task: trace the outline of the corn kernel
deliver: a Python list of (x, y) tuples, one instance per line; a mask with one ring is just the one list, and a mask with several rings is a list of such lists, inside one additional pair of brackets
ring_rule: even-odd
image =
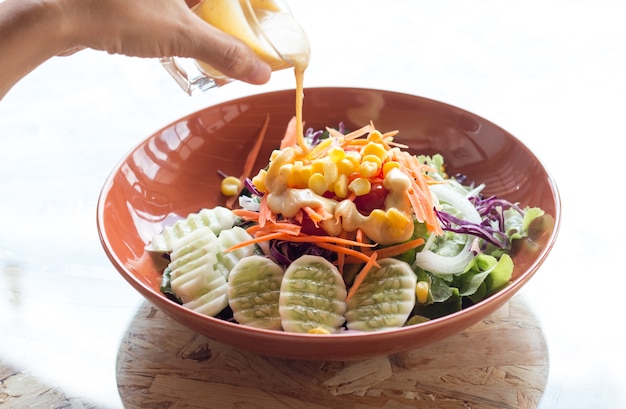
[(223, 178), (221, 182), (221, 191), (223, 195), (228, 196), (234, 196), (238, 194), (241, 187), (241, 180), (233, 176), (228, 176)]
[(310, 165), (305, 165), (295, 170), (295, 182), (294, 186), (300, 188), (307, 187), (309, 180), (313, 173), (312, 165), (308, 164)]
[(331, 147), (328, 152), (328, 156), (330, 160), (336, 163), (344, 159), (345, 157), (345, 151), (340, 147), (334, 146), (336, 147)]
[(378, 156), (370, 154), (366, 155), (365, 154), (362, 158), (362, 162), (370, 161), (371, 162), (375, 162), (378, 166), (379, 168), (382, 164), (382, 161)]
[(341, 174), (348, 176), (355, 172), (357, 165), (353, 164), (353, 162), (346, 158), (345, 158), (338, 162), (337, 163), (338, 173)]
[(370, 142), (362, 149), (361, 155), (364, 157), (368, 155), (372, 155), (376, 156), (382, 160), (385, 160), (387, 157), (387, 152), (383, 145), (378, 143)]
[(259, 171), (259, 172), (254, 178), (253, 176), (252, 182), (256, 188), (259, 192), (266, 193), (267, 189), (265, 184), (265, 180), (267, 172), (265, 169), (263, 169)]
[(392, 207), (387, 210), (386, 215), (388, 221), (391, 226), (396, 227), (403, 228), (412, 221), (402, 212), (396, 208)]
[(381, 142), (382, 140), (382, 133), (376, 129), (368, 134), (367, 140), (371, 142)]
[(426, 281), (418, 281), (416, 285), (415, 294), (416, 292), (417, 302), (421, 304), (424, 304), (428, 302), (429, 290), (429, 283)]
[(323, 160), (323, 172), (324, 176), (327, 186), (332, 186), (335, 182), (338, 176), (338, 168), (336, 164), (330, 160)]
[(373, 209), (368, 217), (372, 220), (373, 223), (379, 222), (383, 222), (383, 224), (386, 220), (386, 218), (385, 211), (381, 209)]
[(318, 173), (323, 174), (324, 172), (323, 163), (324, 161), (320, 159), (316, 160), (314, 160), (311, 164), (312, 169), (313, 173)]
[(275, 149), (277, 150), (273, 150), (270, 156), (270, 162), (274, 160), (281, 152), (281, 150)]
[(316, 328), (312, 328), (307, 331), (308, 334), (330, 334), (330, 332), (328, 329), (320, 327), (314, 327)]
[(357, 196), (362, 196), (369, 193), (371, 190), (371, 183), (368, 179), (362, 178), (356, 178), (348, 185), (348, 189), (352, 192)]
[(347, 197), (348, 191), (348, 179), (346, 175), (342, 174), (340, 174), (337, 178), (337, 179), (333, 186), (334, 193), (340, 198), (343, 198)]
[(376, 162), (370, 161), (363, 161), (359, 166), (359, 173), (360, 173), (362, 177), (368, 178), (373, 177), (378, 174), (379, 170), (379, 166)]
[(396, 168), (400, 169), (400, 167), (401, 167), (399, 163), (395, 161), (388, 161), (383, 164), (383, 169), (382, 167), (383, 172), (383, 176), (386, 176), (388, 172), (392, 169)]
[(323, 195), (327, 190), (327, 184), (324, 177), (321, 173), (313, 173), (308, 181), (308, 187), (315, 193), (319, 195)]
[(354, 166), (356, 169), (361, 162), (361, 155), (359, 151), (354, 150), (350, 150), (346, 152), (345, 153), (345, 159), (349, 160)]

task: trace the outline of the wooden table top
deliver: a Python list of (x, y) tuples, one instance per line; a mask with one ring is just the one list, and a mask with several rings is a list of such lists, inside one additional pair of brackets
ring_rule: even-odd
[(117, 370), (117, 381), (124, 406), (129, 409), (175, 407), (196, 408), (339, 408), (344, 409), (387, 408), (535, 408), (545, 388), (548, 371), (548, 356), (544, 337), (540, 326), (521, 297), (514, 297), (509, 303), (488, 318), (461, 333), (429, 346), (400, 354), (359, 361), (334, 362), (300, 361), (261, 356), (216, 342), (197, 334), (176, 322), (148, 303), (143, 304), (131, 324), (120, 346)]

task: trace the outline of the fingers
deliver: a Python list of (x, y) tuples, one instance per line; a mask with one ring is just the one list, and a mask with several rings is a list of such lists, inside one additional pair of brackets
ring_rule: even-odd
[(185, 0), (185, 1), (189, 8), (193, 7), (199, 3), (200, 3), (201, 0)]
[(239, 80), (254, 84), (263, 84), (269, 81), (271, 74), (271, 67), (257, 56), (245, 43), (221, 31), (199, 19), (200, 20), (194, 41), (192, 53), (194, 58), (207, 63), (230, 78)]

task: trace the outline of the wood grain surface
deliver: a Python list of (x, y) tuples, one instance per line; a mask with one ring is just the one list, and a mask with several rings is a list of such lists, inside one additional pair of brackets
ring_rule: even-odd
[(298, 361), (267, 357), (235, 349), (197, 334), (176, 322), (148, 303), (142, 305), (121, 343), (117, 365), (117, 378), (120, 395), (127, 409), (166, 408), (227, 408), (240, 409), (267, 408), (276, 409), (291, 408), (392, 409), (415, 408), (443, 409), (454, 408), (536, 408), (545, 388), (548, 371), (548, 356), (544, 337), (539, 324), (520, 296), (514, 298), (488, 318), (459, 334), (425, 347), (404, 353), (360, 361), (338, 362)]

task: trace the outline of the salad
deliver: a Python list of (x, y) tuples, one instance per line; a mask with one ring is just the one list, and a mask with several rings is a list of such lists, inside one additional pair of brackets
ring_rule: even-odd
[[(291, 122), (278, 148), (273, 151), (267, 166), (252, 177), (244, 174), (241, 178), (225, 177), (222, 193), (232, 196), (227, 205), (203, 209), (165, 228), (147, 246), (148, 251), (164, 255), (169, 262), (163, 273), (161, 291), (173, 300), (194, 311), (249, 326), (287, 332), (333, 334), (348, 331), (378, 331), (416, 324), (450, 314), (485, 299), (508, 285), (514, 268), (511, 255), (514, 241), (527, 239), (530, 224), (545, 214), (537, 207), (522, 208), (502, 198), (483, 195), (484, 184), (467, 183), (465, 176), (449, 176), (443, 156), (412, 155), (404, 145), (394, 142), (397, 131), (381, 133), (372, 123), (350, 132), (342, 125), (321, 130), (309, 129), (299, 138)], [(252, 153), (258, 153), (260, 137)]]

